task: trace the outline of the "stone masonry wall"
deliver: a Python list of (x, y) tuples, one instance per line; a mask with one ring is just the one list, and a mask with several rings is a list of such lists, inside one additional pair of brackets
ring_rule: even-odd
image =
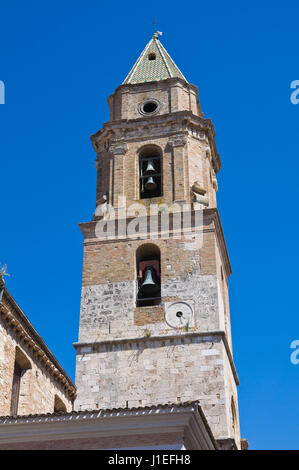
[(72, 407), (72, 403), (59, 385), (53, 378), (49, 372), (43, 368), (37, 359), (15, 335), (3, 320), (0, 315), (0, 411), (0, 416), (6, 416), (10, 414), (11, 396), (16, 346), (23, 352), (30, 362), (31, 368), (26, 370), (21, 379), (19, 399), (18, 414), (52, 413), (54, 410), (54, 400), (56, 394), (66, 406), (67, 411), (71, 411)]
[[(218, 437), (232, 435), (230, 403), (232, 395), (237, 402), (235, 382), (222, 340), (208, 335), (209, 331), (225, 330), (225, 312), (222, 294), (222, 283), (217, 266), (220, 261), (215, 235), (211, 229), (203, 233), (203, 243), (201, 249), (188, 237), (182, 240), (137, 240), (102, 243), (87, 242), (85, 246), (79, 343), (77, 354), (76, 383), (78, 388), (77, 409), (118, 406), (122, 406), (128, 402), (130, 406), (177, 401), (200, 399), (209, 423)], [(148, 307), (136, 307), (136, 269), (135, 254), (138, 247), (147, 242), (159, 245), (161, 252), (162, 302), (160, 306)], [(194, 323), (190, 324), (189, 332), (201, 336), (183, 339), (184, 329), (172, 329), (165, 321), (165, 302), (179, 300), (192, 303), (194, 310)], [(179, 340), (172, 337), (176, 334), (180, 335)], [(231, 385), (225, 384), (228, 376)], [(127, 343), (122, 342), (127, 338)]]
[(192, 400), (199, 400), (208, 421), (216, 438), (230, 433), (225, 404), (225, 383), (223, 361), (226, 354), (221, 339), (216, 336), (194, 337), (190, 338), (183, 333), (176, 338), (169, 339), (165, 338), (148, 339), (142, 342), (133, 340), (126, 342), (99, 345), (92, 347), (82, 347), (82, 353), (77, 355), (77, 373), (78, 399), (75, 406), (78, 410), (126, 406), (130, 407), (169, 403)]
[[(146, 325), (150, 325), (153, 334), (157, 332), (172, 333), (173, 329), (166, 324), (164, 317), (165, 310), (164, 306), (165, 302), (180, 300), (193, 303), (194, 309), (194, 322), (191, 326), (192, 330), (208, 331), (220, 329), (218, 300), (219, 296), (219, 288), (214, 266), (209, 268), (209, 255), (215, 261), (215, 242), (207, 245), (208, 251), (200, 256), (200, 251), (192, 239), (186, 238), (182, 240), (169, 239), (149, 241), (161, 249), (161, 284), (162, 306), (150, 307), (153, 312), (160, 309), (160, 315), (152, 323), (150, 318), (140, 322), (140, 317), (145, 307), (136, 308), (136, 251), (139, 246), (148, 242), (147, 240), (141, 241), (101, 243), (92, 244), (85, 246), (81, 308), (79, 338), (79, 342), (90, 341), (97, 341), (101, 339), (136, 336), (142, 336)], [(204, 275), (201, 274), (201, 267), (206, 268)], [(206, 254), (207, 263), (203, 262)], [(207, 239), (211, 238), (208, 233)]]
[[(233, 376), (231, 366), (228, 359), (227, 355), (224, 355), (223, 361), (225, 381), (225, 402), (227, 418), (229, 437), (234, 438), (236, 442), (240, 449), (241, 444), (240, 439), (241, 439), (240, 432), (239, 414), (238, 403), (238, 395), (236, 382)], [(233, 426), (232, 405), (232, 400), (235, 408), (235, 422)]]
[(143, 117), (138, 111), (138, 105), (142, 103), (147, 99), (153, 98), (159, 100), (161, 106), (158, 114), (166, 114), (184, 110), (191, 111), (196, 115), (202, 115), (197, 95), (197, 88), (177, 78), (165, 80), (159, 82), (145, 83), (132, 86), (130, 85), (125, 85), (118, 87), (115, 93), (108, 98), (110, 113), (110, 120), (113, 121), (123, 119), (137, 119)]
[[(120, 196), (126, 196), (126, 208), (137, 202), (146, 207), (150, 204), (167, 204), (171, 206), (175, 201), (184, 200), (191, 205), (192, 199), (191, 187), (197, 180), (205, 190), (209, 203), (209, 207), (216, 207), (216, 195), (211, 176), (214, 172), (208, 156), (209, 152), (209, 144), (204, 133), (196, 135), (195, 131), (189, 134), (183, 146), (174, 148), (169, 143), (172, 137), (152, 136), (145, 136), (143, 131), (135, 130), (133, 138), (128, 139), (126, 155), (113, 155), (107, 150), (101, 152), (99, 162), (97, 184), (97, 201), (104, 194), (108, 194), (109, 204), (115, 207), (119, 207)], [(140, 199), (139, 177), (139, 151), (147, 146), (158, 149), (162, 157), (163, 179), (163, 193), (161, 197), (147, 199)]]

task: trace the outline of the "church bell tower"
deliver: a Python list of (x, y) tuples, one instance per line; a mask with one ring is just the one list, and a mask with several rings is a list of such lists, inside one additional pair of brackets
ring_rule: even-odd
[(216, 202), (217, 182), (216, 175), (222, 166), (215, 142), (215, 132), (212, 122), (204, 117), (200, 106), (197, 87), (188, 82), (162, 45), (156, 31), (123, 82), (108, 99), (110, 118), (91, 138), (97, 157), (95, 163), (97, 173), (96, 208), (91, 222), (80, 224), (84, 239), (83, 271), (79, 339), (74, 345), (77, 353), (76, 382), (78, 389), (77, 410), (142, 407), (198, 401), (218, 443), (232, 441), (240, 449), (240, 438), (237, 391), (238, 379), (233, 359), (229, 307), (228, 284), (231, 268)]

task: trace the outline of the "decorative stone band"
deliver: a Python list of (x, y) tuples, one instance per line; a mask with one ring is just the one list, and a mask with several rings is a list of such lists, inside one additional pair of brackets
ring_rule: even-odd
[(114, 155), (125, 155), (128, 149), (127, 143), (123, 142), (118, 142), (116, 143), (111, 143), (110, 147), (109, 148), (109, 152), (113, 154)]
[(13, 315), (8, 307), (2, 303), (0, 303), (0, 314), (3, 319), (8, 326), (13, 329), (16, 336), (27, 348), (31, 349), (35, 356), (41, 363), (45, 369), (47, 369), (57, 382), (61, 383), (62, 387), (71, 399), (74, 399), (76, 395), (76, 389), (74, 386), (62, 373), (53, 363), (52, 361), (46, 353), (35, 341), (29, 334), (17, 318)]
[(170, 137), (168, 141), (168, 145), (174, 148), (175, 147), (181, 147), (186, 145), (187, 141), (186, 135), (176, 135), (171, 137)]
[(235, 381), (236, 385), (240, 384), (237, 372), (235, 367), (231, 350), (227, 340), (226, 332), (222, 330), (213, 330), (215, 331), (193, 332), (178, 332), (173, 334), (165, 335), (148, 336), (129, 338), (117, 338), (109, 340), (96, 341), (92, 342), (78, 342), (72, 343), (78, 354), (91, 353), (96, 350), (100, 347), (104, 345), (112, 345), (128, 343), (141, 342), (168, 341), (174, 339), (179, 339), (183, 340), (187, 338), (204, 337), (210, 340), (212, 337), (214, 341), (217, 336), (222, 339), (230, 364)]
[[(202, 222), (197, 228), (196, 223), (197, 217), (195, 213), (201, 211), (193, 211), (193, 216), (191, 213), (191, 226), (195, 228), (197, 233), (201, 234), (201, 231), (208, 232), (214, 231), (216, 234), (219, 247), (223, 257), (224, 267), (227, 279), (231, 274), (231, 267), (225, 241), (223, 233), (220, 219), (217, 208), (202, 209), (203, 217), (203, 226)], [(96, 234), (96, 226), (97, 222), (93, 221), (79, 224), (79, 225), (84, 237), (84, 245), (102, 243), (108, 243), (113, 239), (132, 240), (133, 237), (128, 238), (124, 237), (116, 237), (115, 233), (122, 233), (118, 228), (118, 221), (116, 218), (116, 227), (114, 235), (108, 236), (100, 239)], [(169, 225), (170, 235), (172, 235), (172, 220), (173, 216), (171, 213), (169, 219), (170, 220)], [(130, 223), (130, 218), (126, 218), (126, 224)], [(158, 224), (158, 230), (162, 229)], [(138, 233), (136, 237), (141, 237)], [(148, 222), (146, 226), (149, 226)]]
[[(215, 132), (214, 127), (210, 119), (206, 119), (195, 115), (189, 111), (180, 111), (170, 114), (151, 116), (150, 123), (147, 117), (137, 119), (127, 120), (107, 121), (99, 131), (91, 136), (91, 140), (95, 151), (98, 155), (104, 147), (107, 151), (107, 148), (122, 146), (124, 139), (128, 142), (135, 141), (136, 137), (140, 139), (140, 132), (143, 128), (144, 133), (150, 139), (157, 138), (157, 135), (169, 136), (170, 141), (173, 137), (169, 132), (170, 126), (175, 125), (175, 131), (178, 136), (190, 134), (194, 136), (198, 135), (199, 139), (207, 138), (210, 145), (212, 161), (216, 174), (221, 167), (221, 161), (217, 149), (215, 139)], [(110, 143), (111, 135), (114, 135), (114, 142)]]
[[(146, 215), (138, 217), (132, 217), (126, 213), (122, 207), (114, 208), (114, 213), (109, 214), (107, 203), (100, 204), (97, 200), (97, 208), (92, 222), (79, 224), (85, 239), (84, 244), (88, 243), (92, 240), (93, 243), (99, 242), (104, 243), (113, 240), (133, 240), (155, 238), (167, 238), (187, 236), (189, 235), (198, 236), (198, 243), (202, 242), (203, 227), (202, 223), (203, 215), (203, 211), (190, 209), (184, 210), (184, 206), (181, 208), (180, 204), (187, 203), (183, 200), (175, 200), (176, 205), (173, 212), (167, 213), (160, 212), (153, 214)], [(167, 215), (167, 223), (164, 221)]]

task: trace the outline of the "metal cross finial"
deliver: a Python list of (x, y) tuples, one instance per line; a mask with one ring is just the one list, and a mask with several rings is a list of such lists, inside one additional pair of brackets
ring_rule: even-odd
[(158, 39), (160, 35), (161, 37), (162, 33), (163, 32), (158, 31), (157, 28), (157, 21), (155, 17), (153, 22), (154, 26), (154, 31), (153, 38), (154, 38)]
[(153, 35), (153, 38), (158, 39), (160, 38), (158, 37), (162, 35), (162, 32), (158, 31), (157, 30), (157, 21), (155, 17), (154, 20), (154, 27), (155, 31)]

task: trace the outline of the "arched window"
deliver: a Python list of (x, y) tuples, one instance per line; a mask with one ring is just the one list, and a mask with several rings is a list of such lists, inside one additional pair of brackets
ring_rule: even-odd
[(139, 185), (140, 199), (144, 199), (149, 198), (158, 197), (162, 196), (163, 192), (162, 183), (162, 159), (161, 152), (159, 148), (155, 146), (150, 146), (145, 148), (140, 152), (139, 159)]
[(20, 348), (16, 345), (15, 354), (15, 359), (13, 377), (12, 384), (11, 403), (10, 414), (15, 417), (18, 413), (20, 391), (22, 379), (27, 369), (31, 369), (31, 364), (29, 360)]
[(65, 403), (57, 396), (59, 395), (55, 395), (54, 400), (54, 412), (65, 412), (67, 411)]
[(150, 243), (142, 245), (137, 249), (136, 256), (137, 282), (137, 292), (136, 305), (141, 307), (144, 306), (148, 306), (159, 305), (161, 301), (161, 270), (160, 249), (155, 245)]

